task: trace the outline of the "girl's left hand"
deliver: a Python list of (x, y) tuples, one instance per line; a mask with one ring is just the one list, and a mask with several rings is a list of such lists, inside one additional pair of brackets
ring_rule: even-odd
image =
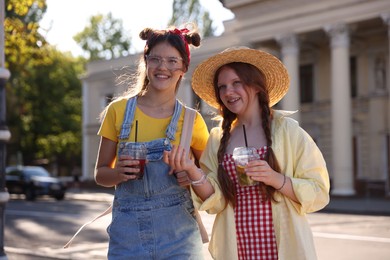
[(164, 151), (163, 156), (163, 161), (171, 167), (169, 174), (174, 174), (178, 182), (179, 186), (185, 187), (190, 185), (191, 181), (186, 170), (190, 168), (194, 163), (187, 155), (184, 149), (180, 146), (173, 146), (171, 151)]
[(194, 162), (189, 157), (182, 146), (175, 146), (174, 144), (171, 151), (164, 151), (163, 156), (163, 161), (171, 167), (169, 174), (173, 174), (175, 172), (180, 172), (189, 170), (191, 167), (195, 166)]
[(251, 177), (251, 179), (255, 180), (256, 181), (262, 182), (267, 185), (274, 187), (278, 185), (283, 178), (284, 178), (283, 175), (273, 170), (269, 165), (267, 161), (261, 160), (253, 160), (255, 161), (250, 161), (245, 169), (247, 175)]

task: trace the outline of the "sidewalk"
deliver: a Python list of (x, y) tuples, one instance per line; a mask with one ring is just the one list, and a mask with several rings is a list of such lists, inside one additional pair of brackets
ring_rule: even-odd
[[(100, 244), (74, 245), (67, 249), (57, 248), (59, 249), (41, 248), (37, 248), (35, 251), (22, 249), (4, 247), (9, 260), (15, 259), (19, 260), (52, 259), (106, 259), (107, 247), (107, 243), (98, 243)], [(358, 214), (373, 215), (379, 215), (390, 216), (390, 199), (378, 198), (356, 198), (332, 197), (328, 206), (319, 212), (330, 213)], [(98, 201), (107, 202), (112, 200), (113, 195), (111, 190), (93, 189), (70, 189), (66, 195), (66, 199), (71, 200)], [(203, 221), (210, 237), (215, 216), (207, 214), (206, 212), (200, 212)], [(203, 249), (205, 260), (212, 260), (207, 248), (209, 244), (204, 244)]]
[(375, 215), (390, 216), (390, 198), (384, 198), (370, 197), (366, 198), (348, 197), (331, 197), (330, 203), (320, 212), (338, 213), (353, 214), (371, 215)]
[[(330, 198), (330, 203), (322, 210), (320, 212), (334, 213), (355, 214), (378, 215), (390, 216), (390, 198), (366, 197), (334, 197), (336, 196)], [(73, 199), (91, 201), (99, 201), (106, 202), (112, 200), (113, 193), (111, 190), (89, 189), (75, 190), (71, 189), (66, 196), (67, 199)], [(207, 213), (204, 214), (208, 215)]]
[[(60, 248), (37, 248), (33, 250), (25, 249), (22, 244), (20, 248), (4, 247), (8, 260), (53, 260), (57, 259), (76, 260), (82, 260), (89, 259), (100, 260), (107, 259), (107, 251), (108, 243), (97, 243), (93, 244), (89, 243), (85, 244), (77, 243), (66, 249)], [(113, 192), (109, 189), (68, 189), (65, 199), (70, 200), (94, 201), (109, 202), (113, 200)], [(210, 238), (215, 215), (208, 215), (206, 212), (200, 212), (201, 217)], [(208, 251), (208, 243), (203, 245), (204, 260), (212, 260), (212, 259)]]

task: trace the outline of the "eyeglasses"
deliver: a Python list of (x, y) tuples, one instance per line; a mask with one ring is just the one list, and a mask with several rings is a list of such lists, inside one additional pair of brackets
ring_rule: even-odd
[(167, 69), (170, 70), (175, 70), (182, 69), (183, 67), (183, 59), (179, 57), (163, 57), (151, 55), (147, 55), (146, 57), (147, 65), (151, 68), (156, 68), (162, 65), (162, 63), (164, 63)]

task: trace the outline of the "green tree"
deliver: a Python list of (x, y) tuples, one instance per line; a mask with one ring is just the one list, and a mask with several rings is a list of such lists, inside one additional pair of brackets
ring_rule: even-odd
[(85, 60), (61, 53), (47, 43), (42, 35), (38, 32), (39, 26), (39, 21), (43, 16), (46, 9), (46, 0), (6, 0), (5, 33), (5, 47), (6, 65), (11, 73), (11, 77), (7, 83), (7, 122), (12, 135), (7, 151), (8, 157), (15, 157), (18, 152), (22, 153), (25, 164), (30, 164), (39, 159), (47, 159), (51, 162), (55, 161), (63, 165), (69, 165), (74, 162), (81, 164), (81, 83), (78, 77), (83, 71)]
[(210, 17), (210, 13), (204, 9), (198, 0), (174, 0), (172, 6), (172, 16), (169, 22), (169, 25), (179, 26), (186, 23), (191, 22), (197, 24), (201, 34), (205, 37), (209, 36), (213, 36), (215, 32), (215, 27), (213, 27), (213, 22)]
[(49, 48), (46, 53), (51, 57), (51, 62), (43, 65), (37, 66), (34, 77), (36, 86), (40, 89), (31, 93), (30, 99), (35, 101), (31, 108), (31, 121), (30, 126), (34, 128), (32, 132), (36, 133), (35, 138), (31, 140), (31, 144), (37, 148), (36, 156), (40, 158), (52, 158), (61, 164), (68, 164), (73, 161), (80, 163), (81, 155), (81, 82), (77, 77), (82, 71), (82, 67), (78, 60), (69, 55), (65, 55), (55, 49)]
[(100, 14), (90, 17), (90, 24), (72, 38), (80, 45), (83, 50), (89, 54), (89, 60), (110, 59), (128, 55), (131, 44), (131, 39), (130, 34), (124, 31), (122, 20), (113, 18), (111, 12), (106, 16)]
[(45, 62), (45, 59), (37, 59), (32, 62), (31, 57), (35, 57), (44, 58), (40, 52), (42, 50), (38, 47), (42, 47), (47, 44), (44, 38), (38, 33), (39, 26), (38, 22), (43, 16), (46, 10), (46, 0), (37, 0), (33, 1), (29, 0), (5, 0), (6, 13), (4, 22), (5, 34), (5, 47), (6, 64), (10, 71), (16, 73), (25, 71), (28, 67), (28, 64), (35, 62)]

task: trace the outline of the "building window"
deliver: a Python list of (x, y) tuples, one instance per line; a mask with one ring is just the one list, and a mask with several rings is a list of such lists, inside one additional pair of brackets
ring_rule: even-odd
[(378, 91), (382, 92), (386, 91), (386, 65), (385, 54), (379, 54), (375, 59), (374, 71), (375, 75), (375, 90)]
[(351, 90), (350, 88), (351, 93), (351, 97), (353, 98), (357, 96), (357, 66), (356, 57), (350, 57), (350, 84)]
[(314, 66), (311, 64), (307, 65), (301, 65), (300, 68), (299, 72), (300, 82), (300, 99), (301, 103), (312, 103), (314, 100)]

